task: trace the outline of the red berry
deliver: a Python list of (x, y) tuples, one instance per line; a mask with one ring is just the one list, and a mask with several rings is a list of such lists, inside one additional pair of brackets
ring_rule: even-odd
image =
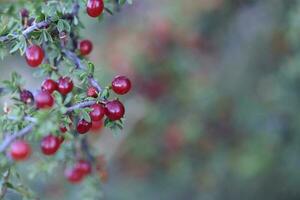
[(42, 84), (41, 88), (43, 91), (47, 91), (51, 94), (56, 90), (58, 89), (58, 83), (55, 81), (51, 79), (46, 79)]
[(38, 67), (42, 62), (44, 58), (44, 53), (43, 49), (39, 46), (35, 45), (31, 45), (26, 49), (25, 56), (27, 62), (29, 66), (34, 67)]
[(100, 104), (95, 104), (90, 107), (92, 109), (89, 114), (91, 118), (92, 121), (98, 121), (102, 120), (103, 116), (104, 118), (105, 112), (105, 108)]
[(84, 175), (89, 175), (91, 173), (92, 169), (91, 164), (88, 162), (84, 160), (79, 160), (75, 165), (74, 169), (76, 169), (81, 173)]
[(52, 107), (54, 103), (54, 99), (50, 93), (46, 91), (39, 91), (35, 96), (35, 100), (37, 108), (42, 109), (44, 109)]
[(115, 93), (122, 95), (128, 93), (131, 88), (131, 83), (129, 79), (127, 77), (123, 76), (117, 76), (113, 79), (112, 84), (112, 88)]
[(20, 100), (25, 103), (28, 104), (29, 104), (33, 103), (34, 99), (33, 95), (30, 91), (26, 90), (22, 90), (20, 93)]
[(87, 5), (87, 12), (89, 16), (93, 17), (97, 17), (101, 15), (104, 9), (104, 4), (103, 0), (88, 0)]
[(92, 97), (97, 98), (98, 96), (98, 92), (97, 88), (96, 88), (92, 86), (90, 86), (87, 90), (87, 95), (88, 97)]
[(77, 125), (77, 132), (81, 134), (85, 134), (86, 133), (90, 130), (91, 126), (91, 123), (86, 121), (87, 120), (82, 119), (80, 120), (79, 121)]
[(65, 176), (70, 183), (75, 184), (81, 182), (84, 176), (83, 175), (78, 169), (72, 168), (68, 168), (70, 169), (66, 169), (64, 173)]
[(92, 126), (90, 130), (94, 132), (98, 132), (102, 129), (104, 124), (102, 120), (98, 121), (92, 121)]
[(40, 146), (41, 144), (41, 149), (43, 153), (43, 154), (48, 155), (52, 155), (56, 153), (60, 146), (60, 141), (58, 137), (52, 135), (48, 135), (43, 138), (42, 138), (41, 142)]
[(61, 127), (59, 128), (62, 133), (64, 133), (68, 131), (67, 127), (63, 126), (59, 126)]
[(90, 54), (93, 48), (93, 45), (91, 41), (89, 40), (82, 40), (79, 45), (81, 55), (85, 56), (86, 55)]
[(121, 119), (124, 115), (125, 111), (124, 105), (118, 100), (112, 100), (114, 101), (107, 102), (106, 107), (106, 115), (109, 119), (113, 120), (117, 120)]
[(74, 84), (73, 86), (73, 82), (70, 77), (60, 77), (58, 83), (58, 90), (62, 95), (66, 95), (73, 90)]
[(26, 141), (22, 140), (17, 140), (13, 142), (10, 147), (10, 154), (13, 160), (19, 161), (21, 160), (25, 160), (29, 157), (31, 153), (31, 149), (29, 145)]

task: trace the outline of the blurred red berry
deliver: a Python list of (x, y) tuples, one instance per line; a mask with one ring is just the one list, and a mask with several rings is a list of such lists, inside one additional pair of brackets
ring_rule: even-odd
[(98, 92), (97, 88), (96, 88), (92, 86), (88, 87), (87, 91), (87, 95), (88, 97), (92, 97), (97, 98), (98, 96)]
[(28, 47), (25, 52), (25, 57), (27, 62), (29, 66), (34, 67), (38, 67), (42, 62), (44, 58), (44, 52), (42, 48), (40, 46), (36, 45), (32, 45)]
[(59, 128), (62, 133), (64, 133), (68, 131), (67, 127), (66, 127), (62, 125), (61, 124), (60, 128)]
[(80, 183), (83, 179), (84, 177), (82, 173), (77, 169), (73, 168), (68, 168), (70, 169), (66, 169), (64, 173), (65, 176), (70, 183), (75, 184)]
[(93, 45), (91, 41), (89, 40), (82, 40), (79, 45), (80, 54), (84, 56), (90, 54), (93, 48)]
[(20, 100), (25, 103), (28, 104), (32, 104), (34, 100), (33, 94), (29, 91), (24, 89), (24, 91), (23, 89), (20, 93)]
[(29, 145), (26, 141), (22, 140), (17, 140), (13, 142), (10, 147), (10, 152), (9, 152), (13, 160), (19, 161), (24, 160), (25, 160), (29, 157), (31, 153), (31, 149)]
[(110, 119), (114, 121), (117, 120), (121, 119), (123, 117), (125, 113), (125, 109), (123, 104), (118, 100), (115, 100), (107, 102), (105, 107), (106, 109), (106, 116)]
[(41, 146), (41, 149), (44, 155), (52, 155), (56, 153), (60, 146), (60, 142), (59, 138), (53, 135), (48, 135), (42, 138), (40, 146)]
[(86, 120), (83, 119), (79, 120), (79, 121), (77, 125), (77, 132), (80, 134), (84, 134), (88, 132), (90, 130), (91, 126), (91, 122), (87, 122)]
[(85, 175), (89, 175), (92, 171), (92, 169), (91, 164), (87, 161), (83, 160), (79, 160), (75, 165), (74, 169), (78, 170), (81, 174), (85, 176)]
[(131, 82), (127, 77), (123, 76), (117, 76), (113, 79), (112, 84), (112, 88), (115, 93), (118, 94), (122, 95), (128, 93), (130, 91), (131, 87)]
[(103, 120), (99, 120), (101, 121), (92, 121), (92, 126), (90, 130), (95, 133), (100, 131), (103, 127), (104, 125)]
[(88, 0), (86, 9), (89, 16), (92, 17), (97, 17), (101, 15), (104, 9), (104, 4), (103, 0)]
[(54, 99), (50, 93), (46, 91), (40, 91), (35, 95), (35, 99), (36, 107), (39, 109), (44, 109), (52, 107), (54, 104)]
[(74, 85), (73, 82), (70, 77), (60, 77), (58, 81), (58, 90), (62, 95), (66, 95), (73, 90)]
[(55, 81), (51, 79), (46, 79), (42, 84), (41, 88), (43, 91), (47, 91), (51, 94), (56, 90), (58, 89), (58, 83)]
[(98, 121), (102, 120), (105, 114), (105, 108), (100, 104), (95, 104), (90, 107), (92, 109), (89, 114), (91, 118), (92, 121)]

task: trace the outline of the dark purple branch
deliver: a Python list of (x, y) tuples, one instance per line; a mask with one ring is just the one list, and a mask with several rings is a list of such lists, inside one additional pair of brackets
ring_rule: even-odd
[(73, 52), (70, 51), (66, 49), (65, 48), (62, 52), (64, 53), (66, 57), (74, 63), (76, 67), (76, 69), (85, 69), (85, 67), (81, 62), (80, 58)]
[(100, 85), (98, 83), (94, 78), (95, 77), (91, 76), (89, 78), (89, 84), (94, 87), (97, 88), (98, 92), (100, 92), (101, 94), (102, 89)]
[(84, 137), (83, 139), (82, 137), (81, 143), (81, 147), (82, 151), (86, 154), (87, 158), (90, 163), (94, 163), (96, 160), (96, 159), (92, 154), (90, 151), (90, 148), (86, 137)]
[(0, 153), (4, 152), (7, 147), (15, 140), (20, 137), (22, 137), (29, 133), (30, 132), (31, 132), (35, 125), (35, 123), (32, 123), (30, 124), (19, 131), (14, 133), (15, 134), (13, 134), (6, 136), (4, 140), (0, 146)]
[[(41, 29), (48, 26), (49, 25), (53, 22), (51, 19), (47, 19), (47, 20), (42, 21), (34, 24), (28, 27), (24, 30), (22, 31), (22, 35), (26, 37), (32, 32), (36, 30)], [(16, 33), (11, 34), (13, 35), (5, 35), (0, 37), (0, 42), (5, 42), (12, 39), (16, 39), (19, 35)], [(72, 13), (68, 14), (71, 15), (73, 17), (78, 15), (79, 10), (80, 6), (79, 6), (78, 2), (75, 2), (73, 8)], [(68, 15), (67, 13), (66, 17)]]
[[(13, 133), (5, 134), (7, 136), (3, 139), (5, 140), (0, 145), (0, 153), (4, 152), (9, 145), (15, 140), (20, 137), (22, 137), (30, 133), (33, 129), (37, 122), (37, 119), (34, 118), (29, 116), (25, 116), (23, 120), (25, 120), (31, 122), (31, 123), (22, 129), (17, 132)], [(86, 67), (81, 63), (81, 59), (73, 52), (65, 48), (64, 47), (62, 51), (65, 55), (65, 56), (75, 64), (77, 69), (86, 69)], [(39, 29), (43, 28), (50, 24), (52, 22), (51, 19), (50, 19), (37, 23), (35, 23), (31, 26), (22, 31), (22, 34), (26, 37), (32, 32)], [(65, 114), (69, 113), (77, 109), (84, 108), (92, 105), (96, 103), (98, 101), (92, 100), (90, 101), (86, 101), (80, 102), (72, 106), (67, 108), (67, 110)], [(89, 84), (95, 87), (101, 92), (102, 88), (101, 87), (98, 83), (93, 77), (91, 74), (89, 77)], [(15, 33), (9, 36), (8, 35), (0, 37), (0, 42), (4, 42), (8, 40), (15, 39), (19, 36), (19, 35)], [(79, 5), (77, 1), (74, 4), (72, 13), (71, 14), (72, 17), (77, 16), (79, 11)], [(17, 117), (9, 117), (13, 120), (18, 120)], [(2, 90), (0, 87), (0, 94)]]
[(37, 123), (37, 119), (33, 117), (28, 116), (22, 117), (24, 118), (19, 118), (15, 116), (7, 116), (7, 119), (17, 121), (15, 120), (20, 120), (20, 119), (30, 122)]
[[(45, 27), (51, 23), (51, 20), (46, 20), (44, 21), (40, 21), (42, 22), (35, 23), (32, 25), (26, 28), (26, 29), (22, 31), (22, 35), (26, 36), (25, 37), (29, 36), (27, 35), (34, 31), (42, 28)], [(13, 34), (9, 36), (10, 35), (1, 36), (0, 38), (0, 42), (4, 42), (12, 39), (16, 39), (19, 35), (15, 33)]]
[[(86, 69), (86, 67), (82, 64), (80, 59), (75, 53), (70, 51), (66, 49), (64, 49), (63, 52), (68, 59), (72, 61), (75, 65), (77, 69)], [(101, 92), (102, 91), (102, 87), (99, 84), (94, 78), (93, 75), (90, 75), (89, 78), (89, 84), (94, 87), (97, 88), (98, 92)]]
[(65, 113), (69, 113), (73, 111), (78, 109), (87, 107), (92, 105), (96, 103), (98, 101), (92, 100), (88, 101), (84, 101), (76, 104), (68, 108), (67, 107), (67, 112)]

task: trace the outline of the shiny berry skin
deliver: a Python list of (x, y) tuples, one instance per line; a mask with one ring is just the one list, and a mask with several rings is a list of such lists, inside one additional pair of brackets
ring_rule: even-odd
[(96, 88), (92, 86), (88, 87), (87, 91), (87, 95), (88, 97), (92, 97), (97, 98), (98, 96), (98, 92), (97, 88)]
[(73, 82), (70, 77), (60, 77), (58, 81), (58, 90), (62, 95), (66, 95), (73, 90), (74, 85)]
[(105, 112), (105, 108), (100, 104), (95, 104), (89, 107), (92, 109), (89, 114), (91, 118), (92, 121), (98, 121), (102, 120), (103, 116), (104, 118)]
[(103, 0), (88, 0), (86, 9), (89, 16), (92, 17), (97, 17), (101, 15), (104, 9), (104, 4)]
[(74, 169), (78, 170), (81, 174), (82, 172), (82, 175), (88, 175), (92, 172), (92, 168), (90, 163), (87, 161), (83, 160), (79, 160), (75, 165)]
[(86, 121), (87, 120), (82, 119), (78, 121), (77, 127), (77, 131), (79, 134), (83, 134), (87, 133), (90, 129), (91, 127), (91, 123)]
[(20, 100), (25, 103), (28, 104), (29, 104), (33, 103), (34, 99), (33, 95), (30, 91), (26, 90), (22, 90), (20, 93)]
[(40, 91), (35, 95), (35, 99), (36, 107), (39, 109), (44, 109), (51, 108), (54, 104), (54, 99), (50, 93), (46, 91)]
[(56, 153), (60, 146), (60, 139), (57, 137), (53, 135), (48, 135), (42, 138), (40, 146), (43, 154), (46, 155), (52, 155)]
[(27, 62), (29, 66), (34, 67), (34, 68), (39, 66), (42, 62), (44, 58), (44, 52), (42, 48), (40, 46), (36, 45), (32, 45), (28, 47), (25, 52), (25, 57)]
[(81, 172), (81, 171), (75, 168), (68, 168), (70, 169), (66, 169), (64, 173), (65, 176), (70, 183), (75, 184), (79, 183), (83, 180), (84, 176)]
[(80, 54), (84, 56), (90, 54), (93, 48), (93, 45), (91, 41), (89, 40), (82, 40), (79, 45), (80, 53)]
[(90, 130), (95, 133), (97, 133), (102, 129), (104, 125), (103, 120), (99, 120), (101, 121), (92, 121), (92, 126)]
[(118, 94), (122, 95), (128, 93), (130, 91), (131, 87), (131, 82), (127, 77), (123, 76), (116, 76), (113, 80), (111, 86), (112, 84), (112, 88), (115, 93)]
[(10, 147), (10, 154), (12, 159), (16, 161), (26, 160), (30, 155), (31, 153), (31, 148), (27, 142), (23, 140), (17, 140), (13, 142)]
[(112, 100), (114, 101), (107, 102), (105, 107), (106, 109), (106, 116), (110, 119), (114, 121), (117, 120), (121, 119), (124, 115), (125, 113), (125, 109), (123, 104), (118, 100)]
[(56, 90), (58, 89), (58, 83), (55, 81), (51, 79), (46, 79), (42, 84), (41, 89), (44, 91), (46, 91), (50, 93), (51, 94)]

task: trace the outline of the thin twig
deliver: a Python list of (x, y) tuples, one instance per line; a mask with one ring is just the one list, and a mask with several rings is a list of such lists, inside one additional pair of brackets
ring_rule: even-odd
[(30, 124), (19, 131), (6, 137), (5, 138), (1, 145), (0, 146), (0, 153), (4, 152), (7, 147), (15, 140), (20, 137), (22, 137), (26, 135), (27, 134), (32, 131), (35, 125), (35, 123), (32, 123)]
[[(28, 134), (32, 131), (37, 122), (37, 119), (30, 117), (25, 117), (25, 120), (30, 121), (31, 123), (19, 131), (14, 133), (8, 134), (4, 134), (7, 135), (2, 143), (1, 142), (0, 149), (0, 153), (4, 152), (7, 147), (15, 140)], [(68, 108), (67, 109), (66, 113), (69, 113), (77, 109), (78, 109), (90, 106), (98, 102), (94, 100), (89, 100), (91, 101), (84, 101), (76, 104)]]
[[(22, 119), (30, 122), (32, 122), (31, 123), (22, 129), (17, 132), (14, 133), (4, 134), (7, 135), (4, 140), (0, 146), (0, 153), (4, 152), (9, 145), (15, 140), (20, 137), (22, 137), (31, 132), (38, 121), (38, 120), (34, 118), (29, 116), (26, 116)], [(63, 48), (62, 52), (64, 53), (66, 57), (72, 61), (76, 66), (77, 69), (86, 69), (86, 67), (81, 63), (81, 59), (73, 52), (65, 48)], [(22, 34), (26, 37), (32, 32), (36, 30), (40, 29), (52, 23), (52, 19), (47, 19), (47, 20), (37, 23), (32, 24), (34, 25), (27, 27), (24, 31), (23, 29)], [(72, 106), (67, 108), (66, 114), (78, 109), (90, 106), (98, 102), (96, 100), (92, 100), (90, 101), (86, 101), (80, 102)], [(91, 74), (89, 77), (89, 82), (92, 86), (96, 87), (100, 93), (102, 89), (101, 87), (98, 83), (93, 77)], [(7, 35), (3, 36), (0, 37), (0, 42), (4, 42), (8, 40), (15, 39), (20, 35), (16, 34)], [(71, 15), (73, 16), (77, 16), (79, 11), (79, 6), (78, 1), (75, 1)], [(16, 117), (8, 117), (13, 120), (18, 120), (18, 118)], [(2, 91), (0, 87), (0, 92)]]
[[(24, 30), (22, 31), (22, 35), (24, 35), (26, 37), (32, 32), (48, 25), (51, 23), (51, 20), (47, 19), (49, 20), (42, 21), (37, 23), (35, 23), (32, 25), (28, 27)], [(0, 42), (5, 42), (9, 40), (16, 39), (19, 35), (15, 33), (11, 35), (9, 35), (1, 36), (0, 38)]]
[(5, 195), (7, 191), (7, 185), (10, 174), (10, 168), (5, 172), (4, 173), (2, 178), (3, 178), (2, 186), (1, 184), (0, 196), (0, 200), (4, 199)]
[(25, 116), (22, 118), (15, 116), (7, 116), (7, 119), (16, 121), (17, 120), (24, 120), (30, 122), (37, 123), (37, 119), (33, 117), (29, 116)]
[(92, 100), (88, 101), (84, 101), (76, 104), (68, 108), (67, 107), (67, 112), (65, 113), (69, 113), (75, 110), (86, 107), (90, 106), (96, 103), (98, 101)]
[(98, 92), (101, 93), (102, 92), (102, 88), (101, 87), (98, 83), (94, 78), (92, 75), (90, 76), (89, 77), (89, 84), (94, 87), (97, 88)]
[[(75, 53), (70, 51), (66, 49), (64, 49), (63, 52), (69, 60), (73, 62), (75, 65), (77, 69), (86, 69), (86, 67), (82, 64), (80, 59)], [(102, 89), (100, 85), (98, 83), (94, 78), (93, 75), (89, 75), (89, 81), (90, 85), (96, 88), (97, 88), (98, 92), (100, 92), (101, 94)]]
[(90, 151), (90, 148), (86, 137), (85, 137), (81, 139), (81, 147), (83, 151), (86, 155), (88, 160), (89, 160), (89, 162), (93, 163), (97, 160), (95, 158)]
[(73, 52), (70, 51), (66, 49), (62, 50), (62, 51), (68, 59), (74, 63), (77, 69), (85, 69), (85, 67), (81, 62), (80, 58)]

